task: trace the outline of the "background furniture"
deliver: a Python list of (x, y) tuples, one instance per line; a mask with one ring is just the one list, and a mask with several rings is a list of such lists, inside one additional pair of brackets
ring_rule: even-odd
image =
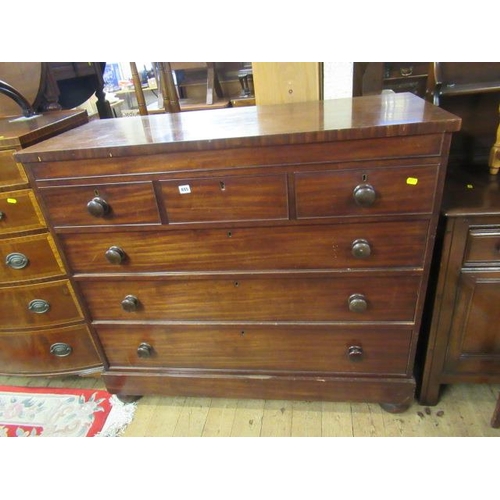
[(459, 119), (407, 93), (344, 100), (185, 113), (180, 121), (164, 115), (94, 122), (17, 154), (34, 179), (53, 230), (71, 268), (72, 277), (90, 314), (96, 339), (103, 347), (107, 363), (103, 378), (109, 390), (123, 396), (149, 393), (261, 398), (373, 401), (392, 411), (402, 411), (414, 398), (413, 366), (450, 136), (459, 127)]
[(79, 126), (89, 121), (84, 111), (59, 111), (24, 119), (0, 118), (0, 334), (0, 374), (49, 375), (68, 373), (84, 373), (101, 370), (102, 366), (97, 350), (85, 322), (82, 310), (67, 274), (63, 259), (52, 236), (49, 231), (37, 199), (21, 164), (17, 163), (13, 157), (14, 152)]
[(425, 361), (419, 398), (421, 403), (427, 405), (438, 404), (441, 385), (460, 382), (475, 383), (500, 383), (500, 377), (500, 282), (500, 187), (498, 178), (488, 174), (487, 170), (461, 168), (451, 169), (446, 185), (443, 206), (443, 233), (442, 249), (437, 253), (436, 268), (439, 272), (435, 296), (429, 305), (430, 319), (428, 345), (425, 349)]

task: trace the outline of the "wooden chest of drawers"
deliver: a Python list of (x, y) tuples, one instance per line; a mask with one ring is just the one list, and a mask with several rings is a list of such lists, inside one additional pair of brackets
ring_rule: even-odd
[(0, 374), (49, 375), (72, 373), (83, 373), (102, 369), (102, 363), (77, 296), (67, 274), (64, 262), (53, 236), (49, 232), (41, 208), (22, 165), (15, 160), (13, 155), (17, 151), (88, 122), (87, 114), (81, 110), (52, 113), (28, 119), (4, 118), (0, 120), (0, 264)]
[(408, 93), (321, 102), (160, 115), (96, 122), (17, 154), (33, 179), (47, 217), (68, 262), (77, 289), (90, 316), (94, 334), (104, 351), (107, 365), (103, 376), (109, 390), (123, 396), (151, 393), (233, 397), (372, 401), (400, 410), (412, 401), (415, 388), (413, 366), (451, 132), (459, 128), (460, 120)]

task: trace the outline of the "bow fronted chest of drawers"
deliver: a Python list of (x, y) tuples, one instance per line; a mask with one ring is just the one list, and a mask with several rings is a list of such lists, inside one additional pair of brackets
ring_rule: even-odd
[(72, 279), (84, 303), (96, 338), (105, 352), (106, 366), (103, 376), (108, 390), (121, 395), (172, 394), (251, 398), (377, 401), (387, 408), (402, 409), (414, 399), (413, 365), (451, 133), (459, 128), (460, 119), (408, 93), (359, 98), (96, 121), (18, 154), (35, 184), (46, 215), (71, 270)]
[(52, 236), (49, 231), (38, 201), (21, 164), (14, 159), (14, 152), (89, 122), (85, 111), (60, 111), (28, 118), (5, 117), (0, 120), (0, 373), (8, 375), (50, 375), (99, 371), (103, 366), (81, 306), (71, 283), (62, 257)]

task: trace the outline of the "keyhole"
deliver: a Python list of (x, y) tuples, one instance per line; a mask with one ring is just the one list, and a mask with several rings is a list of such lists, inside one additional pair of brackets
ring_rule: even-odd
[(232, 232), (230, 231), (228, 231), (227, 236), (229, 238), (233, 237), (232, 236)]
[(367, 174), (363, 174), (362, 177), (362, 182), (366, 182), (368, 180), (368, 176)]
[(221, 190), (225, 190), (225, 183), (222, 181), (220, 181), (220, 188)]
[(95, 197), (99, 197), (99, 192), (96, 188), (94, 191), (94, 195)]

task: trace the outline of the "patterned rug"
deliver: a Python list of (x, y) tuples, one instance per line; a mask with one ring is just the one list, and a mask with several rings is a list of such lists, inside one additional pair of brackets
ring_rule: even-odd
[(103, 390), (50, 388), (46, 387), (14, 387), (0, 386), (0, 437), (115, 437), (121, 435), (133, 418), (136, 407), (135, 403), (124, 404), (115, 396)]

